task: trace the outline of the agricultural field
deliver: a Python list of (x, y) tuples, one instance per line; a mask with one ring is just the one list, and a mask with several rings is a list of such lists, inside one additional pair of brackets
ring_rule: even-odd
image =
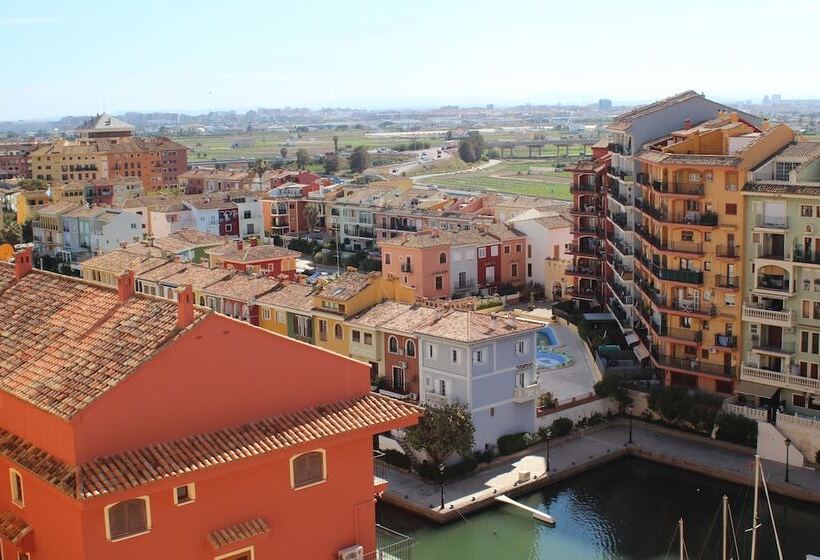
[(532, 160), (528, 161), (506, 161), (479, 171), (446, 174), (417, 180), (422, 184), (462, 190), (484, 190), (515, 194), (546, 197), (567, 200), (571, 199), (569, 192), (572, 174), (561, 171), (555, 171), (552, 166), (542, 161)]

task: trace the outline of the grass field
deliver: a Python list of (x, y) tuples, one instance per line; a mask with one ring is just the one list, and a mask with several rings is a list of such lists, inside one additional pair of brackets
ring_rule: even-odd
[(571, 173), (548, 171), (549, 167), (540, 161), (505, 161), (499, 164), (477, 172), (451, 174), (438, 176), (420, 180), (422, 184), (434, 184), (441, 187), (465, 190), (488, 190), (507, 193), (546, 197), (566, 200), (570, 200), (569, 188), (571, 181)]

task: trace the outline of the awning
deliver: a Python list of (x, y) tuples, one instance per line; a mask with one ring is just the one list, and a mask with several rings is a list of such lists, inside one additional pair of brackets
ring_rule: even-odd
[(644, 359), (649, 357), (650, 353), (642, 344), (638, 344), (632, 347), (632, 348), (639, 362), (643, 361)]
[(738, 383), (735, 388), (735, 392), (743, 394), (761, 397), (769, 399), (777, 392), (778, 388), (776, 387), (765, 385), (744, 380)]
[(631, 346), (639, 341), (639, 337), (633, 332), (632, 332), (625, 336), (625, 340), (628, 345)]

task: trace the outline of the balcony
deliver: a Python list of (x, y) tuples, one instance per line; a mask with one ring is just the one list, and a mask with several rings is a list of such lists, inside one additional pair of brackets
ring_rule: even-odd
[(764, 340), (759, 342), (753, 342), (751, 349), (754, 353), (774, 355), (782, 357), (788, 357), (793, 355), (795, 350), (795, 345), (793, 342), (779, 341), (776, 342), (768, 340)]
[(740, 276), (717, 275), (715, 278), (715, 286), (718, 288), (733, 290), (739, 290)]
[(614, 282), (608, 280), (607, 285), (611, 291), (620, 302), (624, 305), (634, 305), (634, 299), (630, 292), (624, 287)]
[(540, 384), (536, 382), (529, 385), (518, 387), (514, 387), (513, 392), (513, 400), (518, 403), (522, 403), (534, 400), (538, 398), (540, 390)]
[(699, 285), (703, 284), (703, 273), (699, 271), (667, 269), (660, 264), (649, 260), (643, 253), (639, 259), (642, 265), (656, 278), (663, 281), (675, 282)]
[(443, 406), (448, 405), (454, 402), (454, 400), (451, 395), (442, 395), (435, 393), (430, 392), (426, 392), (424, 395), (424, 400), (423, 404), (431, 406)]
[(615, 238), (611, 235), (607, 238), (610, 242), (621, 255), (626, 256), (633, 256), (634, 252), (631, 246), (627, 245), (624, 239), (619, 238)]
[(778, 276), (759, 276), (756, 286), (756, 290), (760, 291), (769, 292), (779, 295), (787, 295), (794, 292), (792, 291), (790, 279), (788, 277)]
[(807, 251), (802, 248), (795, 248), (792, 260), (797, 263), (810, 264), (820, 265), (820, 251)]
[(707, 307), (700, 307), (700, 302), (690, 299), (674, 299), (670, 305), (658, 304), (658, 307), (667, 310), (675, 312), (695, 315), (712, 318), (716, 317), (717, 312), (715, 305), (710, 305)]
[(671, 368), (697, 374), (701, 373), (714, 376), (725, 377), (730, 379), (734, 377), (737, 368), (734, 366), (725, 366), (703, 362), (694, 357), (690, 358), (663, 355), (653, 351), (652, 358), (658, 367), (665, 368)]
[(593, 257), (597, 258), (601, 256), (601, 252), (597, 245), (589, 244), (565, 244), (565, 253), (572, 255), (577, 255)]
[(632, 202), (625, 192), (621, 192), (619, 188), (612, 187), (609, 191), (610, 197), (614, 199), (619, 203), (624, 206), (632, 206)]
[(820, 380), (812, 378), (792, 375), (748, 365), (741, 365), (741, 380), (747, 380), (781, 388), (791, 389), (799, 391), (805, 391), (820, 392)]
[(757, 215), (755, 222), (755, 227), (758, 229), (762, 229), (779, 231), (789, 230), (789, 221), (787, 216), (764, 216)]
[(695, 182), (676, 182), (670, 183), (658, 181), (653, 181), (652, 188), (657, 192), (665, 194), (671, 194), (691, 196), (704, 196), (704, 187), (703, 183)]
[(631, 231), (632, 227), (628, 223), (627, 213), (621, 212), (619, 213), (614, 213), (610, 215), (610, 220), (619, 226), (622, 230), (627, 231)]
[(583, 204), (585, 205), (573, 206), (570, 210), (570, 215), (591, 216), (595, 216), (599, 215), (603, 213), (603, 206), (595, 204)]
[(716, 253), (717, 257), (723, 258), (736, 259), (740, 257), (740, 245), (716, 245)]
[(653, 330), (661, 337), (672, 339), (686, 343), (690, 343), (699, 344), (702, 340), (702, 332), (689, 329), (678, 328), (674, 328), (666, 326), (658, 325), (653, 320), (652, 324)]
[(367, 552), (362, 556), (362, 560), (412, 560), (415, 555), (414, 551), (416, 542), (413, 538), (378, 524), (376, 526), (376, 550)]
[(601, 193), (601, 188), (599, 185), (579, 184), (577, 185), (572, 185), (570, 188), (570, 194), (580, 194)]
[(629, 317), (626, 312), (620, 304), (616, 299), (612, 299), (609, 304), (608, 307), (610, 311), (616, 319), (623, 330), (627, 330), (632, 329), (632, 325)]
[(595, 226), (587, 225), (581, 225), (577, 226), (573, 226), (570, 233), (574, 236), (585, 236), (583, 235), (592, 236), (600, 236), (603, 234), (603, 230)]
[(720, 333), (716, 333), (714, 336), (714, 346), (720, 348), (733, 349), (737, 347), (737, 336)]
[(601, 275), (600, 270), (596, 268), (587, 266), (576, 266), (565, 269), (564, 274), (570, 276), (582, 276), (586, 277), (599, 278)]
[(592, 289), (588, 288), (584, 288), (568, 287), (567, 292), (573, 299), (592, 300), (597, 300), (597, 290)]
[(795, 315), (793, 310), (783, 310), (767, 309), (744, 303), (742, 310), (742, 320), (775, 326), (791, 328), (795, 326)]
[(377, 493), (384, 492), (387, 488), (388, 484), (387, 473), (388, 469), (387, 465), (383, 460), (385, 453), (377, 450), (373, 450), (374, 474), (374, 485)]
[(647, 186), (651, 186), (649, 174), (641, 172), (637, 174), (637, 182), (642, 185)]
[(412, 273), (413, 269), (412, 264), (408, 262), (402, 262), (400, 266), (400, 268), (401, 272), (406, 273)]

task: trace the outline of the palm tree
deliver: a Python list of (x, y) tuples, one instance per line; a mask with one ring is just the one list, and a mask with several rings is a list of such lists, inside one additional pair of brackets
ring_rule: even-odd
[(339, 137), (336, 135), (334, 135), (333, 138), (334, 148), (334, 152), (338, 152), (338, 145)]
[(260, 191), (262, 188), (262, 177), (265, 171), (269, 170), (269, 165), (268, 161), (262, 158), (257, 158), (251, 166), (251, 170), (256, 176), (259, 181), (260, 187)]
[(283, 159), (285, 159), (287, 158), (288, 150), (286, 147), (282, 147), (280, 150), (280, 154)]

